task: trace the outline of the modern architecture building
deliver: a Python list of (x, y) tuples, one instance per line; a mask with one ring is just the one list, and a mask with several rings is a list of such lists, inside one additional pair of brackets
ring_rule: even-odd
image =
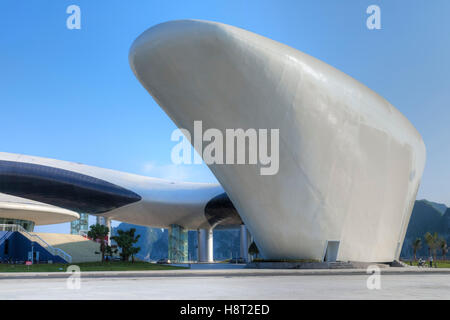
[[(97, 222), (109, 225), (112, 219), (128, 223), (169, 229), (169, 257), (176, 261), (187, 261), (187, 230), (199, 230), (198, 244), (200, 261), (205, 262), (213, 262), (213, 229), (217, 227), (222, 228), (239, 228), (243, 222), (221, 186), (217, 184), (177, 182), (142, 176), (70, 162), (8, 153), (0, 153), (0, 192), (45, 203), (65, 209), (97, 216)], [(243, 248), (241, 252), (247, 252), (247, 248)], [(248, 246), (248, 242), (242, 244)]]
[(61, 208), (27, 199), (4, 194), (0, 194), (0, 262), (34, 261), (71, 262), (72, 260), (71, 256), (64, 251), (50, 245), (37, 234), (33, 232), (36, 225), (44, 225), (68, 222), (78, 219), (79, 215), (75, 212)]
[(71, 222), (70, 229), (70, 233), (76, 235), (87, 235), (87, 234), (89, 230), (89, 215), (85, 213), (81, 213), (79, 214), (80, 218)]
[[(262, 163), (251, 165), (213, 163), (208, 165), (221, 184), (253, 236), (263, 256), (272, 259), (304, 259), (385, 262), (398, 259), (425, 163), (426, 151), (421, 136), (413, 126), (398, 110), (382, 97), (351, 77), (327, 64), (293, 48), (245, 30), (215, 22), (192, 20), (182, 20), (162, 23), (147, 30), (137, 38), (130, 49), (129, 60), (136, 77), (178, 127), (194, 133), (194, 121), (202, 121), (203, 131), (213, 129), (225, 133), (227, 129), (279, 130), (279, 171), (272, 175), (261, 175)], [(193, 144), (201, 155), (202, 146)]]
[(65, 209), (31, 200), (0, 193), (0, 225), (17, 225), (29, 232), (34, 231), (34, 226), (55, 224), (74, 221), (79, 218), (78, 213)]
[[(164, 23), (147, 30), (134, 41), (129, 54), (130, 65), (137, 78), (178, 127), (194, 132), (194, 121), (201, 121), (203, 128), (223, 132), (229, 129), (279, 130), (279, 139), (269, 143), (277, 145), (279, 162), (277, 171), (268, 175), (260, 174), (265, 167), (264, 161), (253, 164), (208, 164), (220, 184), (177, 182), (147, 177), (63, 161), (0, 152), (0, 192), (33, 200), (77, 212), (86, 213), (135, 224), (170, 229), (169, 256), (176, 261), (186, 258), (186, 230), (199, 230), (199, 256), (202, 261), (212, 261), (212, 230), (217, 227), (240, 227), (243, 256), (249, 243), (247, 227), (265, 259), (309, 259), (333, 261), (389, 262), (398, 258), (424, 167), (426, 152), (421, 136), (413, 126), (398, 110), (382, 97), (346, 74), (300, 51), (256, 34), (234, 27), (209, 21), (183, 20)], [(20, 220), (34, 221), (28, 216), (16, 216)], [(193, 144), (200, 154), (204, 145)], [(232, 156), (223, 150), (225, 159)]]

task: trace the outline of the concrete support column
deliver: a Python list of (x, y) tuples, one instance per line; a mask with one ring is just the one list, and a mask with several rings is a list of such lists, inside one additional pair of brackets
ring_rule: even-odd
[(207, 260), (207, 256), (206, 252), (207, 248), (206, 237), (206, 233), (207, 233), (205, 229), (198, 229), (198, 261), (201, 262), (206, 262)]
[(111, 224), (111, 219), (107, 217), (99, 216), (97, 216), (96, 219), (96, 223), (101, 225), (105, 225), (109, 229), (107, 245), (111, 245), (111, 231), (112, 233)]
[(204, 231), (206, 231), (206, 255), (207, 253), (206, 260), (208, 262), (214, 262), (213, 247), (213, 230), (212, 228)]
[(96, 224), (104, 225), (104, 219), (106, 219), (102, 216), (97, 216), (96, 219)]
[(243, 223), (240, 227), (240, 257), (246, 261), (247, 262), (249, 262), (249, 257), (250, 259), (248, 252), (249, 247), (252, 241), (252, 238), (250, 233), (244, 224)]
[(111, 223), (111, 219), (109, 218), (105, 218), (105, 224), (108, 228), (109, 229), (108, 236), (108, 240), (107, 242), (110, 247), (111, 245), (111, 240), (112, 232)]
[(253, 237), (248, 229), (247, 230), (247, 241), (248, 245), (247, 250), (247, 258), (248, 256), (247, 262), (251, 262), (252, 258), (252, 257), (249, 253), (248, 255), (248, 250), (250, 246), (254, 240)]

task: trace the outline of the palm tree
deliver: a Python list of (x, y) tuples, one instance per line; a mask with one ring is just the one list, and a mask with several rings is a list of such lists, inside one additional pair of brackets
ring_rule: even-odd
[(439, 246), (442, 252), (442, 256), (444, 261), (446, 260), (446, 255), (448, 251), (448, 248), (447, 243), (445, 239), (445, 238), (442, 237), (439, 242)]
[(107, 226), (99, 224), (95, 224), (90, 226), (90, 230), (88, 232), (88, 237), (95, 241), (100, 241), (100, 249), (102, 256), (102, 262), (104, 262), (106, 245), (105, 240), (109, 233), (109, 229)]
[(130, 256), (134, 264), (134, 257), (142, 248), (133, 246), (139, 241), (140, 235), (135, 235), (136, 229), (132, 228), (126, 231), (118, 229), (117, 234), (119, 235), (110, 238), (115, 241), (117, 245), (121, 250), (120, 254), (123, 261), (129, 261)]
[(422, 245), (422, 241), (421, 238), (417, 237), (419, 238), (417, 238), (413, 241), (412, 245), (414, 256), (414, 261), (418, 260), (416, 258), (417, 251), (421, 249)]
[(427, 232), (424, 237), (427, 243), (428, 247), (429, 254), (430, 256), (433, 254), (434, 261), (436, 261), (436, 250), (439, 245), (438, 235), (435, 231), (433, 235), (429, 232)]

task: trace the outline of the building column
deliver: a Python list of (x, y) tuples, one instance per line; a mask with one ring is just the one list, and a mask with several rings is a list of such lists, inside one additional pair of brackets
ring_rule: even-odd
[(108, 227), (109, 231), (108, 235), (108, 239), (107, 243), (110, 247), (111, 243), (111, 231), (112, 233), (111, 224), (111, 218), (106, 217), (102, 216), (97, 216), (96, 219), (96, 223)]
[(108, 240), (107, 242), (108, 246), (111, 246), (111, 239), (112, 233), (111, 222), (111, 218), (106, 218), (105, 216), (105, 224), (108, 228), (109, 229), (108, 236)]
[(206, 260), (208, 262), (214, 262), (213, 247), (213, 230), (212, 228), (204, 231), (206, 231), (206, 255), (207, 253)]
[(198, 229), (198, 262), (206, 262), (206, 230), (204, 229)]
[(198, 261), (201, 262), (214, 262), (213, 239), (213, 230), (212, 228), (210, 229), (198, 229)]
[(168, 243), (168, 257), (171, 262), (186, 262), (188, 259), (188, 231), (181, 226), (173, 224), (169, 226)]
[[(70, 233), (75, 235), (79, 235), (86, 236), (89, 230), (89, 214), (85, 213), (79, 213), (80, 217), (80, 219), (71, 222), (70, 225)], [(97, 219), (98, 221), (98, 216)]]
[(248, 250), (253, 241), (254, 241), (253, 237), (247, 227), (247, 245), (248, 243), (247, 250), (247, 262), (251, 262), (252, 258), (252, 257), (248, 252)]
[(240, 257), (246, 261), (247, 262), (249, 262), (249, 257), (248, 250), (251, 243), (251, 236), (248, 230), (244, 224), (243, 223), (240, 227)]

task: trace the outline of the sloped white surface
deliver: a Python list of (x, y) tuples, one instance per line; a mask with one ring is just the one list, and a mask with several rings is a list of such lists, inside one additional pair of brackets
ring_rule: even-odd
[(280, 170), (275, 176), (260, 176), (259, 165), (210, 165), (211, 169), (226, 191), (266, 258), (302, 258), (323, 259), (327, 239), (340, 241), (338, 259), (358, 261), (390, 261), (398, 257), (425, 163), (425, 147), (420, 135), (406, 118), (383, 98), (362, 84), (331, 66), (295, 49), (247, 31), (223, 24), (205, 21), (184, 20), (164, 23), (151, 28), (138, 37), (130, 50), (129, 58), (131, 67), (141, 83), (176, 124), (193, 132), (194, 120), (202, 120), (204, 129), (217, 128), (223, 131), (228, 128), (280, 129)]

